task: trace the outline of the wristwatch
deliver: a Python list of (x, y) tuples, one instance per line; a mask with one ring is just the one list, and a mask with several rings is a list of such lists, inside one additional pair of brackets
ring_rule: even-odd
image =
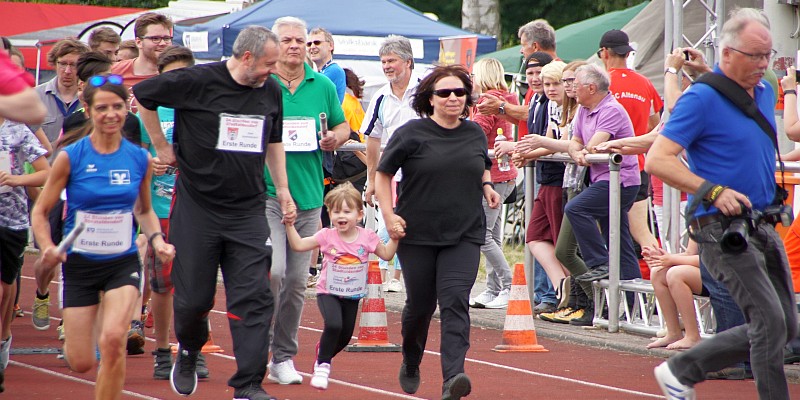
[(499, 114), (504, 115), (506, 114), (505, 107), (506, 102), (502, 102), (499, 106)]
[(664, 70), (665, 74), (667, 73), (671, 73), (676, 75), (678, 74), (678, 70), (676, 68), (672, 67), (669, 67)]

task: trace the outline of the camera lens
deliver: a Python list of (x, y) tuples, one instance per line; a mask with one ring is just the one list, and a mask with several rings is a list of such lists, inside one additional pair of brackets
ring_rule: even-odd
[(749, 230), (748, 222), (743, 219), (738, 218), (731, 221), (729, 227), (724, 232), (720, 244), (723, 251), (730, 254), (738, 254), (743, 252), (748, 248)]

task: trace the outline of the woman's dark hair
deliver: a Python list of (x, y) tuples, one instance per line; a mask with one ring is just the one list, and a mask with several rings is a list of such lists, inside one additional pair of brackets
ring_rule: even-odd
[(96, 51), (93, 51), (82, 54), (78, 59), (76, 65), (76, 75), (81, 81), (86, 82), (90, 77), (106, 73), (111, 69), (112, 64), (112, 60), (107, 57), (104, 53)]
[[(107, 81), (99, 86), (95, 86), (88, 82), (83, 91), (83, 97), (84, 101), (89, 108), (94, 104), (94, 96), (99, 91), (104, 91), (113, 93), (117, 95), (126, 102), (128, 101), (128, 91), (123, 84), (113, 84)], [(111, 74), (104, 74), (100, 75), (107, 78)]]
[(433, 95), (435, 84), (440, 80), (446, 77), (451, 76), (455, 77), (462, 81), (463, 86), (466, 90), (466, 101), (461, 115), (466, 118), (469, 108), (473, 106), (474, 102), (472, 97), (473, 87), (468, 71), (462, 65), (451, 65), (449, 66), (440, 66), (436, 67), (418, 84), (415, 95), (412, 100), (411, 106), (420, 117), (428, 117), (432, 115), (434, 111), (430, 101)]
[(162, 73), (164, 68), (168, 65), (175, 62), (184, 62), (187, 66), (191, 66), (195, 65), (195, 60), (192, 51), (186, 47), (177, 45), (173, 45), (165, 49), (158, 58), (157, 63), (158, 72)]
[(355, 97), (361, 99), (363, 96), (363, 89), (366, 82), (357, 76), (355, 72), (348, 68), (343, 68), (346, 76), (346, 84), (347, 88), (351, 89)]

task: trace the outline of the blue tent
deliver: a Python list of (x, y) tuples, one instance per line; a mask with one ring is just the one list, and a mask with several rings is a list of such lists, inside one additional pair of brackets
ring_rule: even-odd
[[(250, 25), (258, 25), (270, 28), (276, 19), (283, 16), (294, 16), (305, 20), (310, 28), (319, 26), (325, 28), (337, 37), (335, 53), (337, 59), (353, 59), (378, 60), (377, 51), (382, 39), (391, 34), (401, 35), (413, 40), (415, 58), (418, 62), (431, 63), (439, 58), (439, 37), (471, 35), (475, 34), (428, 18), (419, 12), (396, 0), (264, 0), (243, 10), (217, 18), (205, 23), (189, 26), (176, 25), (174, 31), (175, 42), (191, 47), (198, 59), (219, 59), (223, 56), (230, 56), (235, 38), (242, 29)], [(496, 38), (478, 34), (477, 55), (496, 51)], [(346, 46), (354, 51), (343, 51)], [(204, 43), (196, 43), (207, 40), (207, 50)]]

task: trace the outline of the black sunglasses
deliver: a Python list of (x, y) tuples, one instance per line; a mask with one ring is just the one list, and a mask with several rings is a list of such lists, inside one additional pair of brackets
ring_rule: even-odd
[(96, 75), (89, 78), (87, 82), (92, 86), (99, 87), (107, 83), (114, 85), (122, 85), (123, 81), (123, 77), (115, 74), (109, 75)]
[(466, 88), (456, 88), (452, 89), (442, 89), (434, 90), (432, 93), (437, 96), (443, 98), (448, 98), (451, 94), (455, 94), (457, 97), (461, 97), (466, 96), (467, 92)]
[(305, 42), (307, 47), (311, 47), (312, 45), (319, 46), (324, 42), (328, 42), (325, 40), (314, 40), (312, 41)]

